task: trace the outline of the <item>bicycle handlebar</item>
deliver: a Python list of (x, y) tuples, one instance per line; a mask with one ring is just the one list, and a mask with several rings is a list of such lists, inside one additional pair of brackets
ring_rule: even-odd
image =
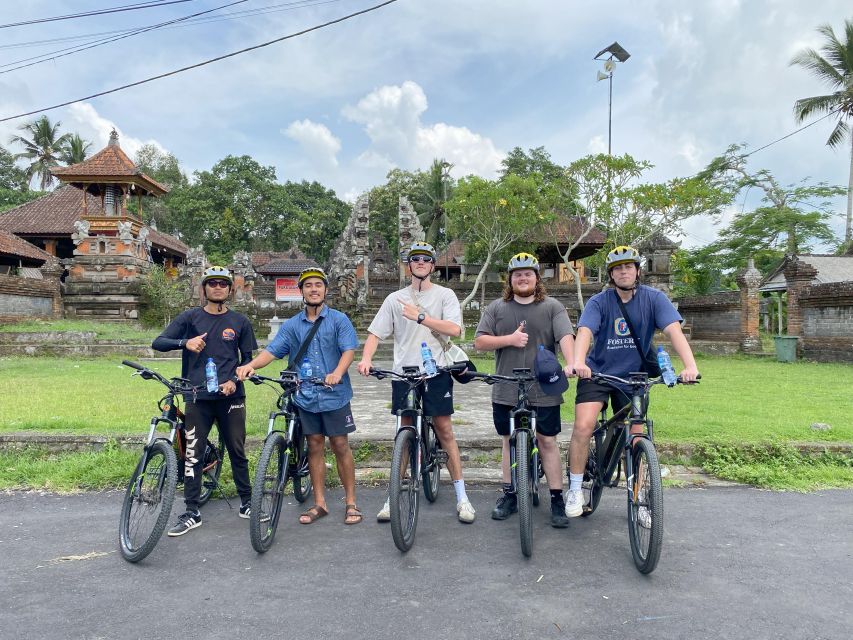
[(195, 388), (190, 381), (184, 378), (178, 377), (167, 379), (157, 372), (137, 363), (127, 360), (123, 360), (122, 364), (136, 370), (143, 379), (154, 379), (168, 388), (171, 392), (176, 394), (190, 392), (195, 392)]
[(517, 373), (511, 376), (500, 375), (496, 374), (490, 374), (478, 372), (472, 372), (468, 374), (473, 379), (478, 379), (482, 380), (487, 384), (491, 385), (497, 382), (508, 382), (518, 384), (522, 384), (535, 381), (535, 376), (531, 373)]
[[(373, 376), (380, 380), (389, 377), (410, 382), (425, 380), (429, 378), (425, 371), (420, 370), (411, 372), (398, 373), (392, 370), (387, 370), (371, 367), (368, 375)], [(464, 372), (467, 368), (467, 364), (463, 363), (454, 363), (453, 365), (437, 367), (437, 372), (458, 373)], [(465, 375), (475, 375), (474, 372)]]
[[(650, 386), (658, 384), (665, 384), (661, 376), (653, 378), (648, 378), (644, 380), (637, 379), (635, 380), (625, 379), (615, 376), (596, 372), (592, 372), (590, 379), (608, 384), (613, 383), (622, 384), (631, 386), (636, 385), (646, 385)], [(682, 381), (680, 376), (676, 378), (676, 384), (698, 384), (702, 374), (699, 374), (696, 381), (688, 382)]]
[(327, 386), (323, 378), (314, 377), (302, 379), (298, 379), (298, 374), (295, 372), (284, 371), (278, 378), (273, 378), (260, 375), (254, 374), (247, 379), (257, 385), (263, 384), (265, 382), (269, 382), (278, 384), (282, 386), (297, 386), (306, 382), (318, 385)]

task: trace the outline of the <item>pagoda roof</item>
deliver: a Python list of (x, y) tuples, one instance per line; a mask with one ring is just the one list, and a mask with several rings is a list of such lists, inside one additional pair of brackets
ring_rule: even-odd
[[(65, 185), (42, 197), (18, 206), (0, 214), (0, 228), (20, 236), (47, 237), (69, 237), (75, 232), (74, 223), (82, 217), (82, 189), (72, 185)], [(150, 228), (149, 239), (153, 246), (166, 249), (185, 258), (188, 251), (188, 246), (174, 236)], [(105, 215), (100, 198), (86, 192), (88, 210), (90, 215), (101, 216)]]
[(107, 183), (134, 184), (150, 194), (157, 195), (164, 195), (169, 189), (145, 174), (135, 165), (119, 146), (117, 134), (114, 129), (110, 137), (110, 141), (105, 148), (82, 162), (69, 166), (52, 168), (51, 173), (65, 183), (81, 184), (90, 183)]

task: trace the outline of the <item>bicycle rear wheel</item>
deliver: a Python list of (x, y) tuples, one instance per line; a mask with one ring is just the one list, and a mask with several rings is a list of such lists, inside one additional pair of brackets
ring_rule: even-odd
[(394, 542), (399, 550), (405, 552), (409, 550), (414, 542), (418, 518), (419, 500), (417, 481), (418, 444), (415, 432), (411, 429), (402, 429), (396, 437), (393, 451), (389, 492), (391, 529)]
[(537, 508), (540, 503), (540, 480), (543, 474), (542, 466), (536, 438), (533, 438), (533, 448), (531, 458), (530, 470), (531, 480), (531, 489), (532, 505)]
[(531, 503), (532, 493), (532, 486), (530, 472), (531, 455), (530, 450), (530, 433), (525, 430), (518, 430), (516, 434), (515, 448), (516, 452), (516, 483), (517, 503), (520, 525), (520, 537), (522, 553), (528, 558), (532, 553), (532, 507)]
[(312, 483), (309, 470), (308, 445), (307, 437), (302, 434), (300, 426), (294, 432), (294, 441), (291, 458), (293, 462), (290, 471), (292, 476), (294, 496), (299, 503), (304, 503), (310, 495), (313, 489)]
[(423, 418), (427, 421), (426, 430), (428, 439), (425, 443), (424, 451), (425, 455), (425, 459), (422, 464), (422, 478), (424, 495), (430, 503), (434, 502), (438, 496), (441, 465), (438, 455), (438, 441), (430, 418)]
[(205, 449), (205, 453), (202, 468), (202, 477), (201, 490), (199, 500), (199, 506), (202, 506), (208, 502), (218, 485), (222, 469), (224, 450), (223, 445), (224, 445), (222, 433), (217, 428), (217, 435), (215, 443), (209, 438)]
[(638, 438), (633, 447), (632, 463), (628, 505), (629, 527), (629, 536), (632, 554), (637, 569), (644, 574), (651, 573), (656, 567), (660, 556), (663, 532), (663, 501), (660, 468), (655, 448), (651, 441), (644, 438)]
[(177, 481), (177, 459), (170, 443), (158, 439), (146, 449), (127, 487), (123, 503), (120, 521), (120, 545), (122, 556), (130, 562), (138, 562), (147, 556), (154, 548), (165, 530), (174, 500)]
[(251, 495), (251, 507), (249, 528), (252, 547), (259, 553), (264, 553), (271, 547), (279, 520), (289, 461), (289, 455), (285, 446), (285, 439), (281, 433), (273, 432), (265, 441), (259, 460)]

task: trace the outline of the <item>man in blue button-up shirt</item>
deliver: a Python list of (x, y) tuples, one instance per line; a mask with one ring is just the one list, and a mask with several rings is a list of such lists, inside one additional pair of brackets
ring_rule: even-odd
[(353, 360), (358, 341), (354, 327), (348, 317), (342, 312), (329, 308), (325, 303), (328, 280), (322, 269), (313, 268), (301, 272), (298, 282), (305, 304), (305, 309), (284, 323), (271, 343), (246, 365), (237, 369), (237, 376), (244, 380), (276, 359), (297, 354), (316, 321), (323, 318), (306, 351), (302, 362), (294, 364), (301, 378), (322, 378), (326, 384), (302, 383), (294, 399), (309, 447), (309, 469), (315, 496), (315, 505), (300, 516), (300, 523), (309, 524), (328, 514), (324, 488), (326, 471), (324, 455), (325, 437), (329, 438), (330, 446), (335, 456), (339, 475), (346, 494), (345, 524), (358, 524), (363, 516), (356, 506), (354, 462), (347, 435), (355, 430), (350, 403), (353, 393), (347, 370)]

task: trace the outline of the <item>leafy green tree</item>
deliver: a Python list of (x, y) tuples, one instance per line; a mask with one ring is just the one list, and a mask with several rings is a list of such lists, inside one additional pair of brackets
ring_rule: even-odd
[(42, 196), (43, 192), (29, 190), (26, 172), (16, 164), (14, 156), (0, 144), (0, 212), (9, 209)]
[(445, 203), (452, 194), (453, 184), (448, 172), (454, 166), (442, 159), (434, 159), (428, 171), (424, 172), (417, 172), (417, 179), (413, 193), (409, 196), (418, 214), (419, 220), (425, 231), (425, 238), (427, 242), (437, 247), (447, 246), (446, 222), (445, 217)]
[(50, 169), (59, 165), (64, 148), (70, 138), (69, 134), (59, 135), (60, 122), (52, 124), (45, 115), (38, 119), (20, 126), (19, 130), (26, 132), (26, 135), (15, 135), (10, 138), (10, 143), (22, 145), (24, 151), (16, 155), (15, 159), (25, 159), (31, 162), (26, 170), (27, 180), (32, 180), (34, 176), (39, 176), (39, 182), (42, 192), (51, 186), (54, 180)]
[(417, 210), (417, 204), (413, 199), (413, 194), (417, 192), (422, 178), (419, 172), (412, 172), (394, 168), (387, 175), (385, 184), (372, 188), (368, 194), (370, 210), (369, 230), (371, 236), (380, 235), (384, 236), (391, 250), (396, 253), (399, 251), (398, 240), (398, 209), (400, 196), (408, 197)]
[(189, 306), (191, 302), (191, 291), (186, 281), (173, 279), (168, 276), (162, 265), (153, 265), (146, 275), (141, 279), (141, 303), (142, 308), (141, 319), (145, 326), (164, 327), (170, 323), (172, 319)]
[(845, 20), (843, 41), (837, 37), (831, 25), (822, 25), (816, 30), (825, 38), (819, 52), (809, 48), (805, 49), (796, 54), (790, 64), (803, 67), (830, 89), (832, 93), (805, 98), (795, 101), (794, 112), (797, 123), (819, 114), (835, 114), (837, 122), (826, 144), (833, 148), (839, 148), (848, 138), (851, 148), (847, 200), (845, 243), (849, 246), (853, 240), (853, 129), (850, 124), (853, 120), (853, 19)]
[(541, 178), (542, 184), (547, 185), (562, 183), (565, 179), (564, 168), (552, 161), (551, 156), (544, 147), (531, 148), (525, 153), (519, 146), (512, 149), (502, 161), (501, 177), (505, 177), (510, 174), (522, 177), (529, 177), (537, 173)]
[(303, 181), (297, 183), (288, 181), (281, 188), (284, 208), (276, 222), (273, 234), (277, 247), (290, 248), (294, 243), (308, 256), (321, 263), (325, 263), (346, 225), (350, 211), (350, 206), (338, 198), (333, 190), (327, 189), (319, 183)]
[(490, 265), (510, 247), (528, 237), (548, 219), (548, 202), (543, 199), (539, 183), (535, 177), (524, 178), (510, 173), (501, 180), (491, 181), (475, 176), (470, 176), (459, 181), (453, 198), (445, 204), (450, 236), (463, 240), (466, 244), (466, 262), (478, 262), (482, 265), (471, 291), (462, 303), (463, 308), (472, 300)]
[(745, 266), (749, 258), (755, 258), (756, 268), (765, 273), (785, 255), (809, 252), (816, 242), (833, 245), (838, 241), (829, 224), (833, 213), (832, 199), (844, 194), (844, 188), (805, 180), (793, 185), (781, 185), (769, 171), (761, 170), (754, 173), (747, 170), (745, 157), (740, 153), (741, 147), (733, 144), (723, 156), (713, 159), (705, 173), (721, 188), (727, 190), (735, 197), (743, 191), (758, 188), (763, 194), (760, 206), (754, 210), (737, 213), (729, 224), (719, 232), (718, 240), (711, 245), (724, 269), (733, 270)]
[(82, 162), (87, 158), (89, 149), (92, 145), (91, 142), (83, 140), (79, 134), (75, 133), (68, 137), (65, 144), (62, 148), (59, 158), (62, 162), (68, 165), (72, 165)]
[[(170, 191), (164, 196), (156, 198), (147, 198), (143, 205), (143, 219), (148, 223), (155, 222), (159, 229), (169, 233), (181, 232), (172, 216), (171, 201), (176, 191), (186, 188), (189, 184), (187, 177), (183, 171), (178, 160), (173, 154), (162, 151), (155, 145), (147, 144), (140, 147), (135, 156), (134, 162), (141, 171), (161, 184), (167, 187)], [(131, 202), (130, 206), (135, 207), (137, 203)]]

